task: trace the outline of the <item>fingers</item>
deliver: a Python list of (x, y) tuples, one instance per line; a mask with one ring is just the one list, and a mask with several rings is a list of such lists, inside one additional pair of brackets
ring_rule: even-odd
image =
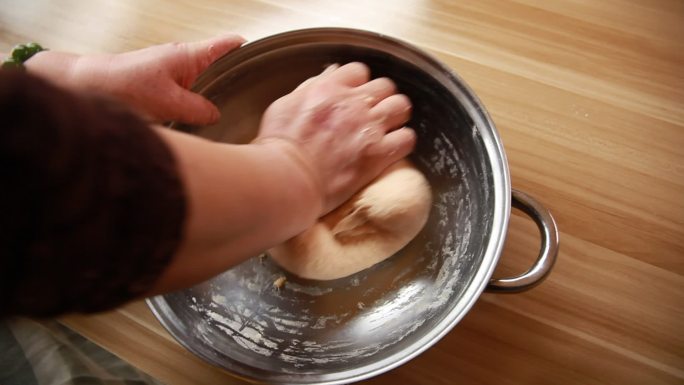
[(394, 94), (382, 100), (370, 110), (371, 119), (376, 122), (377, 126), (381, 128), (386, 132), (401, 126), (409, 120), (411, 115), (411, 104), (410, 100), (406, 95), (400, 94)]
[(206, 125), (216, 123), (220, 117), (220, 113), (217, 107), (208, 100), (200, 95), (177, 86), (173, 92), (174, 96), (170, 98), (170, 103), (163, 108), (167, 109), (165, 116), (171, 116), (171, 120), (179, 121), (183, 123), (199, 125)]
[(330, 81), (346, 85), (352, 87), (357, 87), (368, 82), (370, 78), (370, 69), (364, 64), (356, 62), (352, 62), (342, 66), (328, 74), (327, 77)]
[(187, 43), (187, 48), (190, 59), (196, 63), (198, 73), (203, 71), (212, 63), (227, 53), (241, 46), (246, 40), (240, 36), (235, 34), (227, 34), (196, 42)]
[(334, 63), (329, 65), (324, 69), (324, 71), (318, 76), (322, 76), (332, 72), (340, 68), (340, 65), (338, 63)]
[(411, 128), (403, 127), (403, 128), (390, 132), (387, 134), (378, 142), (366, 149), (366, 155), (379, 158), (383, 162), (387, 162), (382, 166), (387, 166), (407, 156), (412, 152), (416, 142), (416, 134)]
[(325, 75), (334, 71), (340, 67), (339, 64), (335, 63), (326, 67), (323, 72), (318, 75), (311, 77), (307, 79), (298, 86), (295, 89), (295, 91), (303, 88), (309, 85), (314, 81)]
[(396, 93), (396, 85), (388, 78), (383, 77), (372, 80), (356, 88), (356, 91), (361, 94), (365, 101), (369, 106), (373, 106), (385, 99)]

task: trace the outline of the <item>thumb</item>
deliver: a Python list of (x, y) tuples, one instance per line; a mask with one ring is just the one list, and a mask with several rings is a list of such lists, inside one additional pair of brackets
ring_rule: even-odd
[(174, 84), (176, 97), (170, 99), (173, 100), (171, 105), (166, 106), (173, 120), (188, 124), (201, 125), (206, 125), (216, 123), (220, 117), (220, 113), (217, 107), (207, 99), (200, 95)]
[(187, 43), (187, 51), (194, 68), (196, 69), (196, 74), (201, 73), (211, 64), (219, 58), (229, 52), (241, 46), (246, 40), (241, 36), (234, 34), (227, 34), (196, 42)]

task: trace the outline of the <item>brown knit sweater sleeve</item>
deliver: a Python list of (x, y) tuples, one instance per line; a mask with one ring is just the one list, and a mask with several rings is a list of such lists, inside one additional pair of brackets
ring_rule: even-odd
[(171, 152), (154, 131), (140, 119), (119, 105), (99, 97), (76, 95), (53, 86), (45, 81), (20, 71), (0, 71), (0, 316), (15, 315), (49, 316), (67, 312), (88, 312), (108, 309), (140, 295), (148, 290), (169, 262), (180, 242), (186, 207), (182, 184)]

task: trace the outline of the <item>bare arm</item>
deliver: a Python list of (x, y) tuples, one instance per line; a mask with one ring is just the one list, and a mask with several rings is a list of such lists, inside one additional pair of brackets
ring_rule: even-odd
[(322, 197), (313, 179), (291, 154), (287, 143), (274, 141), (262, 144), (242, 145), (218, 144), (181, 133), (159, 128), (158, 132), (171, 148), (176, 158), (188, 199), (184, 240), (171, 263), (154, 287), (153, 292), (164, 292), (197, 283), (219, 273), (268, 248), (293, 236), (302, 231), (316, 220), (322, 211)]
[[(389, 165), (405, 156), (412, 150), (415, 140), (413, 130), (401, 126), (409, 119), (411, 106), (407, 97), (396, 93), (395, 85), (388, 79), (369, 79), (369, 69), (358, 62), (340, 67), (334, 66), (303, 84), (271, 105), (264, 114), (258, 138), (250, 145), (232, 145), (216, 143), (159, 127), (154, 128), (157, 145), (139, 121), (119, 135), (112, 125), (106, 136), (119, 137), (117, 153), (125, 153), (127, 132), (133, 141), (144, 130), (152, 148), (168, 147), (177, 171), (168, 173), (172, 179), (178, 178), (184, 192), (184, 218), (181, 232), (180, 245), (160, 236), (166, 255), (171, 259), (156, 280), (139, 276), (136, 285), (154, 294), (189, 286), (218, 274), (251, 256), (301, 232), (319, 217), (335, 208)], [(218, 110), (209, 101), (187, 90), (196, 76), (214, 60), (242, 43), (240, 38), (229, 36), (196, 43), (163, 45), (123, 54), (85, 57), (49, 51), (37, 54), (26, 63), (30, 71), (74, 91), (97, 91), (116, 97), (155, 121), (178, 120), (199, 125), (216, 121)], [(136, 227), (141, 245), (119, 242), (106, 231), (97, 231), (98, 242), (89, 252), (120, 271), (117, 280), (126, 276), (126, 262), (139, 261), (154, 252), (143, 227)], [(131, 209), (124, 214), (108, 211), (106, 204), (98, 204), (104, 219), (111, 214), (119, 220), (117, 228), (127, 232), (126, 220), (147, 224), (151, 231), (161, 226), (151, 217), (137, 218)], [(62, 117), (75, 134), (68, 137), (78, 143), (79, 135), (99, 135), (98, 123), (86, 128), (61, 113), (55, 100), (48, 104), (57, 117)], [(153, 172), (154, 159), (148, 159), (133, 166)], [(69, 158), (78, 159), (78, 152), (60, 148)], [(127, 260), (110, 256), (127, 252)], [(76, 100), (74, 105), (87, 104), (87, 98)], [(102, 140), (99, 145), (109, 147), (110, 140)], [(96, 302), (82, 309), (98, 309)], [(135, 191), (124, 199), (135, 201)], [(73, 257), (66, 247), (65, 261)], [(98, 202), (98, 196), (88, 196), (91, 202)], [(142, 160), (147, 151), (137, 149)], [(65, 203), (79, 204), (65, 196)], [(99, 149), (89, 148), (94, 158)], [(69, 234), (70, 239), (78, 239), (80, 234)], [(112, 245), (117, 249), (99, 253)], [(148, 196), (151, 206), (156, 203)]]
[(156, 293), (191, 285), (224, 271), (228, 268), (301, 232), (314, 223), (317, 218), (335, 208), (389, 165), (404, 157), (412, 150), (415, 140), (413, 131), (406, 128), (398, 129), (409, 117), (410, 103), (404, 96), (395, 94), (394, 84), (387, 79), (368, 80), (368, 68), (358, 63), (352, 63), (339, 68), (333, 68), (307, 82), (292, 93), (275, 102), (265, 113), (260, 133), (254, 143), (247, 145), (218, 144), (184, 134), (163, 129), (157, 129), (176, 156), (187, 193), (189, 206), (185, 239), (170, 265), (152, 291)]

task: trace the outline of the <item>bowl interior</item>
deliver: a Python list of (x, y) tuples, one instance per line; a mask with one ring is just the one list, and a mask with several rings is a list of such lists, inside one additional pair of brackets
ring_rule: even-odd
[[(413, 48), (375, 36), (356, 38), (344, 34), (344, 38), (269, 40), (250, 44), (219, 60), (198, 81), (195, 88), (219, 106), (222, 112), (221, 122), (211, 127), (178, 126), (174, 127), (219, 142), (248, 143), (256, 134), (262, 112), (274, 100), (291, 91), (304, 80), (319, 73), (329, 64), (362, 61), (370, 66), (373, 77), (388, 76), (396, 82), (401, 92), (409, 96), (414, 106), (413, 117), (409, 125), (417, 131), (418, 141), (412, 160), (427, 176), (433, 189), (434, 201), (427, 226), (408, 246), (386, 261), (350, 277), (322, 282), (301, 279), (282, 270), (267, 257), (255, 257), (211, 280), (192, 288), (152, 299), (149, 303), (162, 322), (179, 341), (199, 356), (236, 374), (263, 381), (309, 383), (342, 381), (386, 369), (404, 361), (431, 344), (467, 310), (472, 299), (464, 295), (481, 269), (490, 241), (495, 205), (491, 155), (482, 134), (491, 130), (485, 117), (478, 116), (476, 103), (462, 98), (458, 93), (469, 94), (451, 74), (431, 59), (420, 55)], [(288, 279), (281, 289), (274, 288), (273, 282), (283, 274)]]

